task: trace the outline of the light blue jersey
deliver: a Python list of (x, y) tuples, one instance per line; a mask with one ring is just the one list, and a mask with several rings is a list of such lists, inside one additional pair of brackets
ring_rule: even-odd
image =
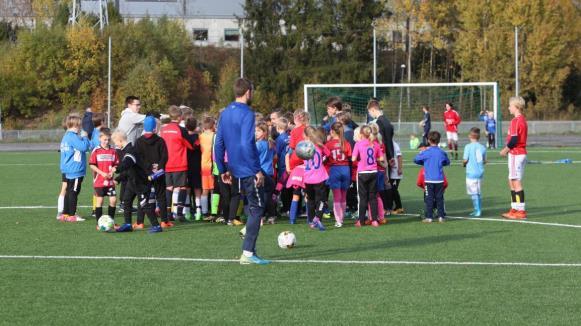
[(100, 129), (95, 128), (93, 131), (92, 136), (90, 142), (91, 144), (90, 149), (91, 151), (96, 148), (100, 146), (100, 139), (99, 141), (100, 133)]
[(472, 142), (464, 147), (464, 152), (463, 159), (468, 162), (466, 166), (466, 177), (470, 179), (482, 179), (484, 172), (484, 165), (486, 158), (486, 148), (481, 144), (477, 142)]

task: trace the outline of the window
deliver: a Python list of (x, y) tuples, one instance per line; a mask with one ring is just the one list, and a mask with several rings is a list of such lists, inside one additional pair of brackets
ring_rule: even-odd
[(208, 41), (208, 29), (200, 29), (194, 28), (193, 31), (193, 36), (195, 41)]
[(235, 42), (239, 41), (239, 30), (237, 29), (226, 28), (224, 34), (224, 40), (227, 41), (231, 41)]

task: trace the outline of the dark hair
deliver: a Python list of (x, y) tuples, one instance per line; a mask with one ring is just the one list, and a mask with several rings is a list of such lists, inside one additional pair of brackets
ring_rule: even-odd
[(474, 127), (470, 129), (470, 136), (471, 136), (478, 140), (480, 139), (480, 132), (481, 134), (480, 128)]
[(446, 102), (445, 105), (446, 106), (447, 105), (451, 107), (453, 109), (454, 109), (454, 105), (450, 102)]
[(138, 97), (131, 95), (127, 97), (126, 96), (125, 103), (127, 107), (128, 105), (133, 103), (133, 101), (138, 100), (140, 100), (139, 97)]
[(430, 131), (428, 135), (428, 140), (430, 144), (439, 144), (441, 138), (441, 134), (437, 131)]
[(244, 94), (248, 91), (253, 89), (253, 85), (251, 81), (245, 78), (240, 78), (235, 81), (233, 88), (235, 97), (238, 98), (244, 96)]
[(197, 120), (192, 116), (191, 116), (187, 118), (185, 122), (185, 128), (189, 131), (195, 131), (195, 130), (197, 127)]
[(345, 143), (344, 131), (344, 127), (342, 123), (340, 122), (336, 122), (331, 125), (331, 130), (335, 132), (339, 137), (341, 150), (344, 151), (345, 151), (344, 145)]
[(342, 110), (342, 103), (341, 98), (336, 96), (331, 96), (333, 97), (329, 97), (326, 103), (326, 107), (332, 107), (340, 111)]
[(430, 111), (430, 107), (428, 106), (424, 106), (421, 108), (427, 110), (425, 111)]
[(374, 108), (381, 111), (381, 107), (378, 99), (374, 98), (372, 98), (368, 103), (367, 108), (368, 110), (372, 108)]
[(99, 112), (92, 114), (92, 122), (94, 126), (94, 127), (98, 127), (102, 125), (103, 123), (104, 118), (104, 114), (100, 112)]
[(215, 124), (215, 119), (211, 117), (207, 116), (206, 118), (205, 116), (202, 122), (203, 129), (210, 129), (214, 128)]
[(107, 128), (101, 128), (99, 132), (100, 132), (100, 136), (103, 135), (105, 135), (111, 137), (112, 133), (111, 129)]

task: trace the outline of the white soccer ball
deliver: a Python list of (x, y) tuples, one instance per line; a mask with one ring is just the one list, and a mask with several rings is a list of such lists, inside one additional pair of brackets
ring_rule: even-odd
[(313, 158), (316, 148), (315, 150), (315, 145), (311, 142), (307, 140), (303, 140), (297, 144), (295, 149), (296, 151), (296, 155), (301, 159), (305, 160), (309, 160)]
[(293, 248), (296, 244), (296, 237), (294, 233), (289, 231), (284, 231), (279, 234), (278, 239), (278, 246), (282, 249), (289, 249)]
[(99, 218), (98, 223), (99, 231), (108, 232), (114, 229), (114, 220), (108, 215), (103, 215)]

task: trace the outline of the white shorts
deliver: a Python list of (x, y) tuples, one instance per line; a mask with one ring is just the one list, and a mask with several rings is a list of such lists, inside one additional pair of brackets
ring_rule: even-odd
[(481, 179), (474, 179), (466, 178), (466, 190), (468, 195), (477, 195), (481, 194)]
[(524, 174), (524, 170), (526, 163), (526, 154), (518, 155), (514, 155), (509, 153), (508, 156), (509, 179), (512, 180), (522, 180)]
[(457, 142), (458, 140), (458, 133), (456, 132), (451, 132), (447, 131), (446, 133), (448, 142), (452, 141)]

